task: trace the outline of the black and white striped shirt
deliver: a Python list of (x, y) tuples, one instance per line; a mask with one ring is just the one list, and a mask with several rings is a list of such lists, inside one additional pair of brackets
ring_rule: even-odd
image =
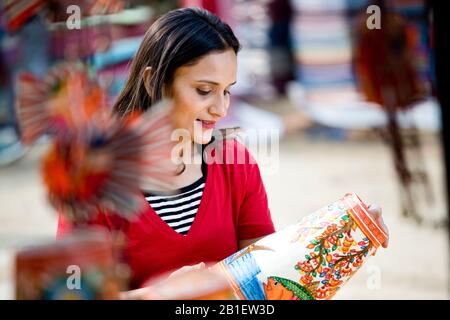
[(183, 235), (187, 234), (194, 220), (201, 201), (206, 180), (205, 173), (199, 180), (188, 186), (181, 188), (178, 194), (169, 196), (157, 195), (150, 193), (144, 193), (147, 201), (150, 205), (161, 218), (164, 221), (177, 232)]

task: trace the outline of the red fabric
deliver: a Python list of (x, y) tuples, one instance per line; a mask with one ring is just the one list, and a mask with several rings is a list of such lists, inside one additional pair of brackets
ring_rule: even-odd
[(220, 16), (220, 12), (219, 12), (217, 4), (217, 0), (183, 0), (181, 4), (182, 4), (182, 7), (200, 7), (205, 9), (216, 15)]
[[(258, 166), (245, 147), (232, 139), (226, 142), (223, 150), (224, 160), (233, 153), (237, 160), (242, 159), (237, 153), (242, 152), (245, 156), (246, 161), (242, 164), (229, 164), (209, 163), (207, 167), (207, 178), (203, 195), (198, 211), (190, 230), (186, 236), (177, 233), (160, 218), (150, 206), (140, 215), (138, 221), (128, 222), (120, 219), (116, 216), (99, 213), (96, 219), (90, 223), (104, 225), (111, 230), (120, 229), (126, 234), (127, 243), (123, 254), (132, 271), (131, 288), (139, 287), (148, 278), (162, 273), (174, 270), (186, 265), (192, 265), (201, 262), (213, 262), (220, 261), (238, 250), (238, 241), (255, 238), (270, 234), (275, 231), (268, 206), (267, 197)], [(61, 218), (58, 227), (58, 237), (70, 230), (70, 225), (66, 223)], [(209, 159), (216, 155), (213, 151)]]

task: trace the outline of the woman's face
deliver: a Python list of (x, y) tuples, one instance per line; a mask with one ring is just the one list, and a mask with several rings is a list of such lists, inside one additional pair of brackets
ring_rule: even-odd
[(207, 144), (211, 139), (213, 130), (217, 121), (226, 116), (230, 103), (230, 87), (236, 82), (237, 66), (237, 57), (234, 50), (230, 49), (222, 52), (213, 52), (202, 57), (194, 65), (186, 65), (178, 68), (175, 72), (172, 84), (169, 90), (169, 94), (174, 104), (174, 115), (178, 127), (188, 130), (192, 141), (199, 144)]

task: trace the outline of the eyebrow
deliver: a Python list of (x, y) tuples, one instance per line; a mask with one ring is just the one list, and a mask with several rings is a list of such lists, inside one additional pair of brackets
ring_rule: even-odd
[[(213, 81), (207, 80), (197, 80), (197, 82), (209, 83), (210, 84), (215, 85), (219, 85), (219, 83)], [(233, 83), (229, 84), (229, 86), (231, 86), (237, 83), (236, 82), (235, 80)]]

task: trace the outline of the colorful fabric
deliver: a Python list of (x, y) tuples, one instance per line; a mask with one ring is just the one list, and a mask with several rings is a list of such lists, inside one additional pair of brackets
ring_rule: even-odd
[(12, 32), (16, 31), (33, 16), (37, 14), (44, 4), (44, 0), (4, 0), (1, 5), (0, 5), (4, 12), (4, 18), (8, 32)]

